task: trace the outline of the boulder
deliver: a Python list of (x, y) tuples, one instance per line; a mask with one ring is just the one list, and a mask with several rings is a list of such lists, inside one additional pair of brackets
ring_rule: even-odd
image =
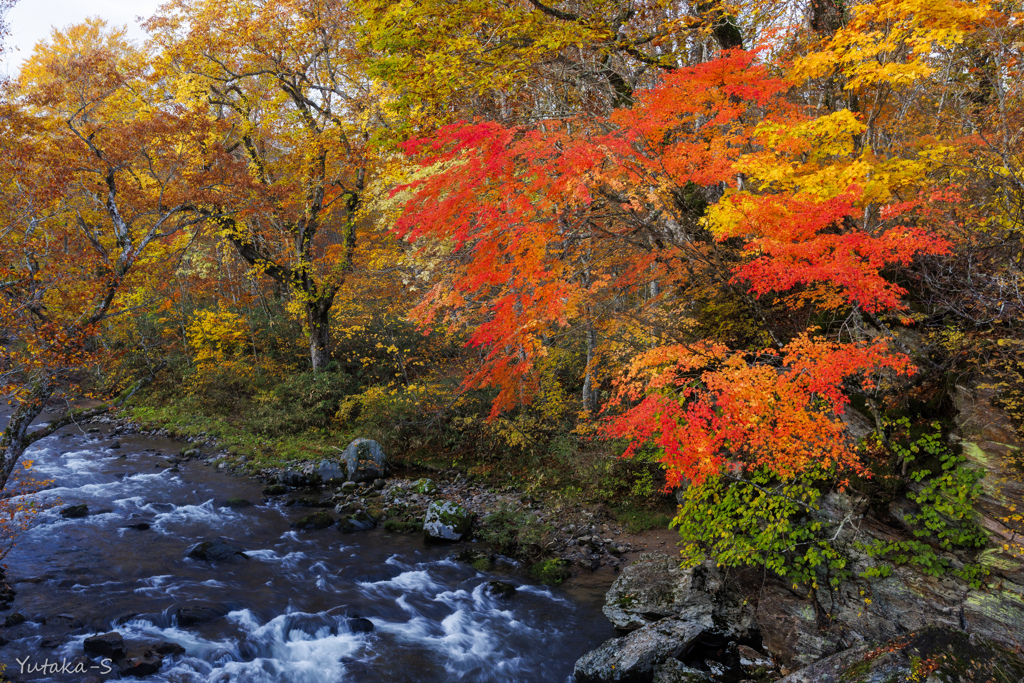
[(114, 660), (120, 659), (126, 656), (127, 650), (122, 635), (117, 631), (86, 638), (83, 643), (83, 649), (86, 654), (96, 655)]
[(698, 623), (669, 618), (648, 624), (620, 638), (611, 639), (579, 659), (575, 664), (574, 675), (577, 683), (606, 683), (619, 682), (638, 683), (652, 680), (658, 667), (670, 659), (677, 658), (685, 654), (704, 630), (704, 626)]
[(350, 443), (343, 453), (343, 457), (346, 462), (348, 479), (354, 482), (370, 482), (386, 475), (388, 466), (386, 457), (380, 445), (371, 439), (359, 438)]
[(244, 498), (238, 497), (234, 497), (226, 500), (222, 506), (235, 509), (249, 507), (253, 504), (248, 500)]
[(289, 489), (286, 485), (278, 483), (279, 484), (272, 484), (263, 489), (262, 494), (269, 496), (277, 496), (286, 494)]
[(209, 562), (235, 562), (249, 559), (243, 550), (224, 541), (219, 539), (208, 541), (203, 541), (192, 547), (187, 553), (187, 557), (194, 560)]
[(338, 524), (340, 530), (344, 533), (351, 533), (371, 529), (376, 527), (376, 520), (368, 512), (362, 511), (341, 519)]
[(604, 613), (617, 629), (631, 630), (668, 616), (699, 623), (709, 630), (718, 629), (739, 637), (746, 637), (756, 630), (753, 609), (746, 604), (739, 594), (726, 587), (726, 582), (720, 570), (711, 561), (689, 568), (680, 568), (678, 558), (662, 554), (650, 553), (643, 555), (623, 570), (606, 595)]
[(345, 623), (350, 633), (371, 633), (374, 629), (374, 625), (370, 620), (362, 617), (350, 617)]
[(429, 505), (424, 519), (423, 528), (425, 539), (429, 542), (455, 542), (463, 539), (470, 530), (472, 523), (472, 515), (460, 505), (451, 501), (434, 501)]
[(347, 469), (343, 469), (342, 466), (335, 462), (324, 460), (318, 464), (316, 472), (323, 484), (331, 486), (336, 486), (340, 485), (346, 481), (348, 476)]
[(316, 530), (328, 528), (335, 523), (333, 516), (326, 512), (317, 512), (305, 516), (290, 525), (291, 527), (302, 530)]
[(60, 512), (61, 517), (68, 519), (74, 519), (88, 517), (88, 508), (87, 504), (83, 503), (74, 505), (63, 508)]
[(782, 679), (779, 683), (871, 683), (885, 681), (915, 681), (919, 683), (944, 683), (951, 681), (966, 683), (1017, 683), (1024, 679), (1024, 663), (1017, 654), (986, 639), (955, 629), (943, 627), (929, 627), (900, 637), (882, 646), (863, 646), (846, 650), (815, 663)]

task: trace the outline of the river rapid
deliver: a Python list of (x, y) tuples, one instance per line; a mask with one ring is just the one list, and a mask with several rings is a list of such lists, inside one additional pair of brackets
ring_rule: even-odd
[[(259, 481), (229, 475), (197, 461), (170, 462), (182, 443), (140, 435), (113, 435), (107, 426), (98, 434), (71, 427), (40, 441), (28, 454), (37, 477), (53, 480), (55, 487), (34, 495), (59, 504), (43, 512), (6, 559), (8, 579), (18, 594), (6, 615), (21, 613), (27, 621), (4, 629), (0, 658), (13, 680), (82, 681), (83, 674), (24, 673), (34, 663), (70, 661), (82, 654), (84, 638), (116, 629), (132, 650), (163, 641), (180, 645), (184, 653), (165, 655), (159, 672), (137, 680), (189, 683), (231, 681), (316, 683), (482, 681), (570, 681), (574, 660), (615, 633), (601, 612), (601, 590), (560, 590), (529, 583), (513, 572), (482, 573), (451, 558), (453, 547), (426, 546), (420, 537), (388, 534), (378, 530), (345, 535), (336, 528), (298, 532), (289, 525), (311, 510), (285, 506), (286, 498), (265, 498)], [(213, 564), (186, 558), (188, 550), (202, 540), (223, 539), (246, 550), (249, 560)], [(222, 617), (188, 626), (178, 623), (179, 608), (203, 606)], [(504, 598), (492, 595), (485, 584), (496, 579), (516, 586), (515, 594)], [(64, 520), (58, 511), (79, 502), (89, 505), (88, 517)], [(250, 508), (227, 508), (223, 501), (238, 497), (253, 502)]]

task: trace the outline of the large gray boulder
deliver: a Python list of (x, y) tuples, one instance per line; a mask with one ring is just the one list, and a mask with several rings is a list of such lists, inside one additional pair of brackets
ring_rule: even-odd
[(607, 593), (603, 612), (617, 629), (634, 630), (667, 616), (676, 616), (711, 628), (714, 605), (712, 593), (703, 590), (706, 576), (703, 567), (682, 569), (678, 559), (664, 554), (649, 553), (640, 556), (636, 561), (624, 569)]
[(472, 514), (460, 505), (451, 501), (433, 501), (428, 508), (424, 519), (423, 528), (425, 539), (429, 542), (455, 542), (463, 539), (470, 530), (472, 525)]
[(348, 476), (347, 469), (335, 462), (324, 460), (319, 463), (316, 473), (324, 485), (333, 486), (339, 486), (345, 482)]
[(382, 448), (378, 443), (370, 439), (360, 438), (350, 443), (343, 453), (343, 457), (347, 467), (348, 480), (355, 482), (369, 482), (384, 477), (387, 472), (387, 460)]
[(668, 660), (680, 657), (686, 653), (704, 630), (704, 626), (698, 623), (670, 618), (648, 624), (623, 637), (609, 640), (577, 661), (573, 672), (577, 683), (636, 683), (652, 681), (658, 668)]
[(736, 591), (728, 588), (725, 578), (713, 562), (708, 561), (694, 567), (682, 569), (677, 557), (656, 553), (643, 554), (623, 570), (606, 595), (604, 613), (616, 628), (623, 630), (636, 629), (665, 617), (673, 617), (698, 623), (710, 630), (717, 630), (741, 637), (749, 635), (756, 627), (753, 609)]

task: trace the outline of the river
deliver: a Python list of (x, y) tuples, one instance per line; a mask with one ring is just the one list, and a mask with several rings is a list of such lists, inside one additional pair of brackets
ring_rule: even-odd
[[(426, 546), (420, 537), (388, 534), (378, 530), (345, 535), (336, 530), (296, 531), (289, 525), (310, 510), (285, 506), (283, 498), (265, 499), (258, 481), (221, 472), (198, 461), (171, 464), (182, 443), (140, 435), (113, 435), (106, 425), (98, 435), (73, 426), (40, 441), (25, 457), (34, 461), (35, 476), (53, 480), (56, 486), (35, 495), (60, 504), (40, 514), (37, 525), (23, 536), (5, 560), (17, 596), (10, 612), (25, 615), (27, 622), (5, 629), (0, 658), (14, 680), (82, 681), (83, 675), (23, 674), (23, 663), (57, 662), (81, 656), (85, 637), (117, 629), (132, 649), (161, 641), (179, 644), (185, 653), (165, 656), (159, 672), (137, 680), (187, 683), (213, 681), (324, 683), (350, 682), (531, 681), (570, 681), (574, 660), (615, 633), (600, 611), (600, 590), (563, 590), (532, 584), (513, 572), (482, 573), (451, 558), (453, 547)], [(201, 540), (223, 538), (245, 550), (250, 559), (233, 563), (207, 563), (185, 558), (189, 549)], [(176, 611), (183, 606), (204, 606), (223, 616), (192, 626), (179, 625)], [(81, 519), (62, 519), (60, 508), (86, 502), (91, 514)], [(518, 588), (510, 598), (494, 597), (485, 586), (496, 579)], [(222, 504), (235, 496), (253, 501), (252, 507), (233, 509)], [(371, 633), (353, 627), (355, 616), (372, 621)]]

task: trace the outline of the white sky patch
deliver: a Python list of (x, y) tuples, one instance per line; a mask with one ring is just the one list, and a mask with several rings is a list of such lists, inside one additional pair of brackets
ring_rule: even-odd
[(48, 38), (54, 26), (62, 28), (82, 21), (88, 17), (98, 16), (115, 26), (128, 25), (129, 37), (141, 41), (147, 36), (139, 25), (139, 17), (145, 19), (153, 15), (162, 0), (19, 0), (6, 18), (12, 33), (7, 40), (7, 53), (0, 55), (0, 73), (16, 75), (22, 63), (30, 55), (38, 42)]

